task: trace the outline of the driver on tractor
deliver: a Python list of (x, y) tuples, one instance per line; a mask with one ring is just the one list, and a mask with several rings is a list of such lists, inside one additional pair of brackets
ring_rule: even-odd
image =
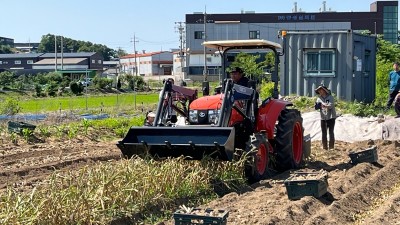
[(240, 67), (235, 67), (231, 72), (230, 74), (231, 78), (235, 84), (237, 84), (243, 86), (248, 87), (249, 80), (248, 78), (244, 76), (243, 71)]

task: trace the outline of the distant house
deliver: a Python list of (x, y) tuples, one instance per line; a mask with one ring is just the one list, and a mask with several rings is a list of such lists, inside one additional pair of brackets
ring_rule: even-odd
[(116, 60), (106, 61), (103, 62), (103, 74), (115, 74), (115, 76), (118, 72), (119, 66), (119, 59)]
[(23, 74), (34, 74), (55, 71), (55, 66), (57, 63), (57, 70), (62, 73), (85, 73), (89, 71), (91, 75), (100, 74), (103, 70), (103, 58), (101, 54), (94, 52), (81, 52), (77, 53), (69, 53), (57, 54), (57, 60), (54, 53), (29, 53), (7, 54), (0, 54), (0, 71), (10, 71), (14, 72), (18, 75)]
[[(98, 53), (94, 52), (79, 52), (77, 53), (63, 53), (61, 56), (61, 53), (57, 53), (57, 70), (61, 70), (66, 69), (68, 70), (73, 69), (79, 69), (77, 70), (86, 69), (102, 71), (103, 69), (103, 63), (104, 59), (102, 55)], [(55, 55), (54, 53), (46, 53), (39, 56), (40, 61), (34, 64), (34, 69), (41, 69), (54, 70), (56, 62)], [(46, 60), (42, 62), (42, 60)]]
[[(134, 75), (137, 74), (142, 76), (149, 77), (163, 75), (172, 75), (173, 61), (173, 56), (172, 52), (166, 51), (158, 52), (145, 53), (137, 54), (131, 54), (121, 57), (120, 60), (121, 72)], [(135, 69), (137, 69), (137, 73), (136, 73)]]
[(31, 70), (34, 63), (35, 63), (40, 60), (39, 57), (44, 53), (29, 53), (25, 54), (0, 54), (0, 69), (3, 70), (13, 71), (16, 70)]

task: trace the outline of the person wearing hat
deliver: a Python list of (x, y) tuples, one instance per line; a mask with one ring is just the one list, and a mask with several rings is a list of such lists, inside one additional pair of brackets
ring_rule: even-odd
[(322, 141), (323, 149), (328, 149), (327, 132), (329, 129), (329, 149), (334, 149), (334, 145), (335, 139), (334, 134), (334, 130), (336, 115), (335, 105), (333, 96), (331, 95), (331, 91), (325, 86), (322, 85), (315, 89), (315, 91), (318, 95), (317, 101), (315, 103), (315, 109), (320, 111), (321, 121)]
[(241, 85), (247, 87), (248, 87), (248, 85), (249, 79), (243, 75), (243, 70), (239, 67), (235, 67), (230, 73), (231, 78), (235, 84)]
[(149, 112), (146, 117), (146, 120), (144, 126), (153, 126), (154, 121), (155, 117), (156, 116), (154, 112)]
[(398, 62), (394, 62), (393, 65), (393, 71), (390, 72), (389, 77), (389, 96), (386, 105), (386, 110), (389, 110), (398, 93), (400, 93), (400, 71), (399, 64)]

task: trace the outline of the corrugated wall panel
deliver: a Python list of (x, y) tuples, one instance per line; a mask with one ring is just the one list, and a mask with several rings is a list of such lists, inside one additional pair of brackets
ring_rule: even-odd
[[(354, 34), (350, 31), (343, 31), (331, 32), (327, 31), (321, 32), (293, 32), (288, 31), (287, 38), (285, 45), (285, 53), (283, 63), (284, 65), (281, 70), (281, 88), (280, 93), (283, 95), (315, 96), (315, 88), (322, 83), (330, 88), (335, 95), (340, 99), (352, 101), (355, 100), (355, 96), (361, 96), (359, 100), (372, 101), (375, 96), (375, 91), (371, 92), (356, 93), (358, 85), (354, 86), (354, 79), (358, 77), (353, 76), (356, 64), (353, 57), (353, 46), (354, 42), (353, 38)], [(336, 50), (336, 59), (335, 63), (336, 71), (335, 76), (305, 76), (305, 67), (304, 63), (305, 53), (304, 49), (322, 49), (327, 48)], [(357, 41), (361, 42), (370, 53), (370, 58), (368, 62), (371, 66), (371, 71), (368, 77), (363, 77), (362, 80), (363, 87), (372, 90), (376, 89), (370, 84), (375, 83), (375, 72), (376, 68), (375, 61), (375, 46), (376, 41), (374, 37), (365, 36), (361, 35), (357, 35)]]

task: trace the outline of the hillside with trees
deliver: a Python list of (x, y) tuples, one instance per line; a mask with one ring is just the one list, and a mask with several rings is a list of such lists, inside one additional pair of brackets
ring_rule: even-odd
[[(91, 42), (71, 39), (72, 38), (63, 37), (63, 52), (97, 52), (101, 54), (104, 58), (104, 60), (108, 61), (112, 58), (116, 58), (127, 53), (121, 49), (115, 50), (110, 48), (105, 45), (99, 44), (95, 44)], [(48, 35), (43, 35), (38, 48), (38, 52), (45, 53), (54, 53), (55, 49), (55, 35), (51, 34), (46, 34)], [(57, 36), (57, 46), (58, 52), (61, 52), (61, 36)]]

